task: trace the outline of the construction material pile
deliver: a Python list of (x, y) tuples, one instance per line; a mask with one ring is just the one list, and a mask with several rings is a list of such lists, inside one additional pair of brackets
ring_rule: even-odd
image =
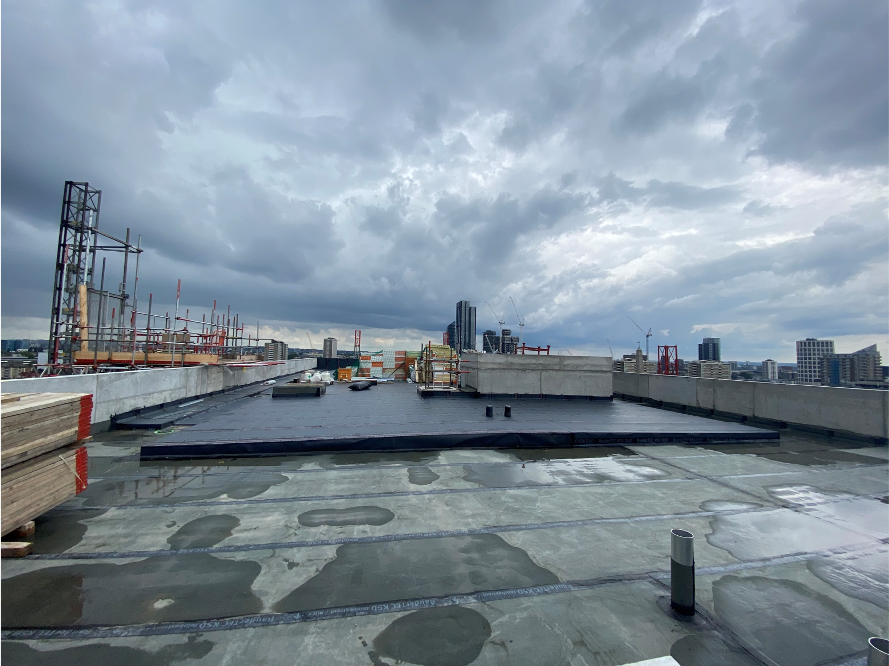
[(32, 393), (28, 394), (3, 394), (0, 398), (0, 469), (0, 513), (0, 535), (5, 535), (83, 491), (87, 485), (87, 453), (83, 443), (89, 436), (92, 407), (92, 395), (69, 393)]

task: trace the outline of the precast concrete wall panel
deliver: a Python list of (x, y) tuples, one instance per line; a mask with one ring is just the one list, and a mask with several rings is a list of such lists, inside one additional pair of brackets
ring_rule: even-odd
[(691, 406), (697, 406), (697, 389), (694, 378), (658, 375), (639, 375), (639, 382), (644, 381), (648, 383), (647, 397), (653, 400)]
[(749, 417), (756, 416), (755, 405), (755, 393), (759, 386), (768, 386), (764, 383), (721, 379), (706, 380), (713, 383), (713, 409), (719, 412), (737, 414)]
[(606, 357), (556, 356), (539, 356), (504, 354), (468, 354), (463, 356), (461, 367), (469, 371), (464, 380), (464, 385), (485, 394), (552, 395), (607, 397), (612, 396), (612, 376), (610, 359)]
[(849, 433), (870, 437), (889, 438), (889, 391), (725, 380), (613, 372), (614, 392), (624, 395), (666, 402), (742, 416)]
[(101, 423), (117, 415), (148, 407), (199, 396), (274, 378), (282, 375), (291, 374), (315, 367), (315, 359), (294, 359), (281, 364), (265, 366), (226, 367), (222, 366), (198, 366), (37, 378), (5, 380), (0, 383), (1, 393), (51, 392), (91, 393), (93, 397), (92, 423)]

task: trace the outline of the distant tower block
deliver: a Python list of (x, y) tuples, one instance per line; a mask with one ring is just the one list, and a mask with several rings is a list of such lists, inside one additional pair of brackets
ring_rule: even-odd
[(657, 374), (668, 375), (678, 375), (678, 349), (676, 345), (672, 346), (658, 345), (658, 365)]
[(336, 338), (329, 337), (324, 339), (323, 346), (323, 358), (337, 358), (337, 342)]
[(273, 341), (264, 345), (265, 354), (264, 355), (265, 361), (283, 361), (287, 360), (288, 351), (288, 347), (285, 342)]

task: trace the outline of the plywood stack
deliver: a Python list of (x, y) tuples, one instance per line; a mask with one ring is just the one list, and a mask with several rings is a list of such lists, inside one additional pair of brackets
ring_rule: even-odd
[(87, 453), (82, 443), (89, 435), (93, 396), (89, 394), (55, 393), (37, 394), (5, 394), (0, 397), (0, 468), (0, 503), (2, 510), (0, 521), (0, 535), (5, 535), (84, 490), (87, 485)]

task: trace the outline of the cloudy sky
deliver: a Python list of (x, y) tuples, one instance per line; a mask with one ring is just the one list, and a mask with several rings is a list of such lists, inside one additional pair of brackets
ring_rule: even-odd
[(182, 306), (203, 313), (215, 299), (294, 347), (333, 334), (345, 348), (354, 328), (364, 329), (365, 345), (417, 348), (425, 339), (439, 340), (460, 298), (478, 305), (478, 329), (499, 327), (485, 300), (516, 330), (510, 295), (526, 319), (525, 342), (583, 353), (629, 353), (643, 337), (628, 317), (653, 330), (652, 344), (678, 344), (680, 357), (693, 358), (702, 336), (722, 336), (724, 359), (795, 361), (794, 341), (809, 336), (835, 339), (841, 352), (876, 342), (889, 357), (889, 235), (887, 231), (887, 4), (885, 0), (492, 2), (483, 0), (346, 2), (63, 2), (3, 3), (2, 29), (2, 337), (46, 337), (63, 181), (86, 181), (103, 191), (101, 223), (106, 232), (142, 234), (140, 301), (152, 291), (156, 309), (171, 308), (178, 278), (183, 279)]

